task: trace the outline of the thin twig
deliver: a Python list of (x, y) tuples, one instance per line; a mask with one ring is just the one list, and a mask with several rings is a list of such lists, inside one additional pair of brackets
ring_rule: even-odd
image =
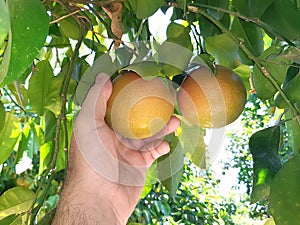
[(24, 101), (24, 97), (20, 89), (20, 88), (18, 80), (17, 80), (13, 82), (18, 96), (20, 102), (22, 107), (26, 106), (25, 105)]
[(22, 110), (25, 114), (27, 113), (25, 108), (23, 107), (15, 101), (8, 91), (7, 92), (6, 88), (3, 88), (4, 92), (7, 94), (10, 99), (15, 105), (16, 106)]
[(141, 34), (143, 29), (144, 24), (146, 21), (144, 18), (141, 22), (141, 23), (138, 30), (136, 34), (135, 41), (137, 41)]
[(71, 44), (50, 44), (52, 45), (48, 44), (50, 45), (44, 45), (44, 47), (49, 48), (66, 48), (71, 46)]
[(50, 20), (50, 24), (54, 24), (64, 19), (77, 13), (81, 11), (82, 10), (77, 10), (75, 11), (74, 11), (66, 15), (62, 16), (55, 20), (51, 21)]

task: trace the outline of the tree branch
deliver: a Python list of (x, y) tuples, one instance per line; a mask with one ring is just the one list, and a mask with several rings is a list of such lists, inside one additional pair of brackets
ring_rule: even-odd
[(224, 33), (228, 34), (230, 38), (234, 41), (249, 58), (257, 65), (260, 70), (264, 75), (271, 83), (275, 88), (282, 96), (285, 101), (291, 109), (292, 110), (294, 115), (299, 115), (300, 113), (298, 109), (292, 104), (280, 86), (267, 69), (263, 66), (258, 58), (254, 56), (250, 50), (245, 46), (242, 40), (241, 40), (221, 23), (212, 16), (207, 13), (204, 9), (201, 9), (195, 6), (188, 6), (188, 9), (196, 13), (200, 14), (209, 20), (213, 23)]
[[(212, 9), (217, 11), (226, 13), (232, 15), (241, 19), (245, 21), (246, 22), (250, 22), (257, 25), (267, 31), (274, 36), (281, 40), (283, 40), (289, 44), (290, 46), (294, 46), (296, 45), (283, 35), (272, 29), (269, 25), (262, 21), (258, 18), (254, 18), (248, 17), (242, 15), (238, 12), (236, 12), (222, 8), (199, 3), (193, 3), (188, 6), (189, 11), (197, 13), (197, 11), (200, 9), (197, 7), (204, 7), (202, 8)], [(195, 7), (196, 5), (196, 9)]]
[[(64, 148), (66, 151), (66, 160), (68, 160), (68, 152), (66, 149), (66, 145), (68, 150), (69, 145), (68, 140), (68, 134), (66, 118), (66, 113), (67, 93), (73, 69), (77, 60), (79, 56), (79, 50), (82, 44), (84, 37), (82, 33), (80, 38), (75, 47), (74, 52), (70, 60), (70, 63), (66, 74), (63, 81), (61, 92), (61, 109), (59, 115), (57, 119), (56, 130), (54, 142), (55, 142), (54, 147), (54, 152), (49, 166), (44, 173), (41, 181), (37, 191), (36, 192), (36, 196), (34, 201), (28, 213), (32, 212), (30, 224), (32, 225), (35, 224), (35, 220), (37, 215), (45, 200), (46, 200), (51, 183), (54, 177), (57, 157), (60, 149), (61, 124), (65, 125), (64, 126), (65, 144)], [(35, 207), (39, 194), (42, 190), (43, 186), (48, 182), (42, 193), (41, 201)], [(27, 225), (28, 221), (29, 216), (27, 218)]]

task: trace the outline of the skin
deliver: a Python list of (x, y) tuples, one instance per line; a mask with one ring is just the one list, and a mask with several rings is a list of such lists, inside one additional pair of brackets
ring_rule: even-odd
[[(95, 84), (90, 90), (76, 119), (71, 140), (68, 172), (66, 182), (62, 192), (60, 200), (52, 225), (63, 225), (86, 224), (91, 225), (106, 224), (125, 224), (133, 211), (139, 199), (143, 186), (147, 170), (156, 159), (163, 155), (168, 153), (170, 149), (168, 143), (162, 140), (164, 136), (175, 131), (179, 125), (179, 119), (172, 117), (166, 127), (158, 134), (153, 137), (141, 140), (131, 140), (123, 138), (114, 133), (107, 125), (104, 119), (107, 101), (112, 92), (112, 85), (107, 74), (100, 74), (97, 78)], [(96, 159), (99, 154), (100, 158)]]

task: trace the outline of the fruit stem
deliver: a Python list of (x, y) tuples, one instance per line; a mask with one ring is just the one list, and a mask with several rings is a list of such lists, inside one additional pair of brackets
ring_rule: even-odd
[(200, 14), (209, 20), (213, 23), (224, 33), (228, 34), (229, 36), (241, 49), (258, 67), (260, 70), (264, 75), (271, 83), (283, 98), (286, 102), (293, 112), (294, 115), (299, 115), (300, 113), (298, 109), (292, 104), (284, 92), (268, 70), (262, 65), (258, 58), (254, 56), (248, 48), (244, 45), (243, 41), (229, 30), (221, 23), (213, 17), (207, 13), (204, 9), (196, 8), (198, 7), (193, 6), (193, 12)]

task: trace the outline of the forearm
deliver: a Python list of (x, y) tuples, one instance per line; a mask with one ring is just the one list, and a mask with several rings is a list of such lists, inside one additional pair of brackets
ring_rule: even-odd
[(121, 221), (114, 208), (109, 201), (103, 198), (96, 197), (94, 192), (87, 190), (81, 190), (77, 187), (68, 185), (64, 189), (61, 195), (61, 197), (52, 225), (86, 225), (109, 225), (107, 224), (116, 225), (121, 225), (126, 224), (126, 221)]
[(121, 220), (115, 208), (111, 203), (114, 199), (112, 195), (105, 193), (105, 180), (98, 175), (85, 163), (72, 138), (71, 145), (70, 158), (66, 182), (61, 194), (60, 199), (52, 225), (102, 225), (106, 225), (110, 224), (115, 225), (121, 225), (126, 224), (125, 219)]

